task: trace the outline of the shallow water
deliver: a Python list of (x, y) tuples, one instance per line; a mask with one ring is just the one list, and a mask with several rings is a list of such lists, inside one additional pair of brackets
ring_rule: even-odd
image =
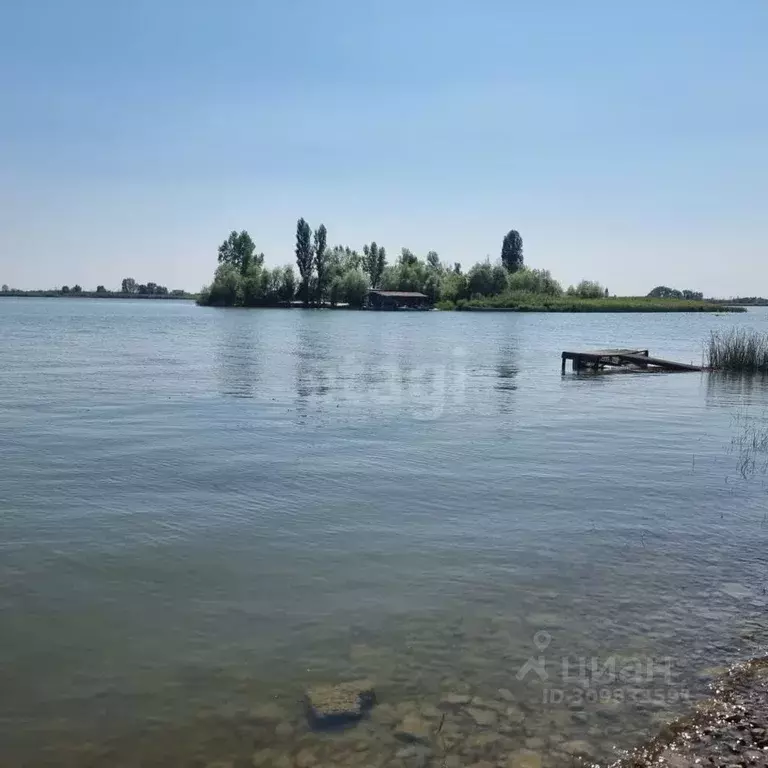
[[(762, 379), (686, 374), (559, 375), (561, 349), (638, 345), (666, 358), (698, 362), (708, 330), (738, 324), (768, 329), (765, 309), (738, 315), (577, 315), (205, 310), (183, 302), (6, 299), (0, 300), (0, 760), (3, 765), (250, 765), (252, 760), (286, 768), (301, 749), (324, 765), (416, 765), (425, 758), (403, 750), (392, 729), (411, 711), (436, 732), (429, 739), (435, 766), (452, 754), (463, 764), (503, 759), (524, 747), (541, 754), (545, 765), (561, 763), (569, 751), (587, 750), (601, 761), (636, 743), (701, 696), (716, 668), (765, 648), (768, 532), (765, 473), (740, 473), (738, 429), (744, 418), (765, 418), (768, 388)], [(317, 734), (306, 726), (300, 698), (308, 684), (373, 677), (379, 702), (370, 719), (347, 731)], [(445, 703), (447, 692), (477, 697), (468, 706)]]

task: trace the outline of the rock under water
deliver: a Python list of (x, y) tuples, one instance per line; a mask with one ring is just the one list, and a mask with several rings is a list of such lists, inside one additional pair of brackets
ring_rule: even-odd
[(306, 694), (307, 715), (311, 726), (320, 728), (337, 726), (359, 720), (375, 703), (375, 694), (372, 682), (368, 680), (357, 680), (338, 684), (317, 686), (309, 689)]

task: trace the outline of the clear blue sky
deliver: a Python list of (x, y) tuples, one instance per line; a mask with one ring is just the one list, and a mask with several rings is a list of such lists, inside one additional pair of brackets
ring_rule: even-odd
[(487, 256), (497, 259), (504, 232), (515, 227), (524, 237), (526, 263), (549, 268), (565, 283), (596, 278), (618, 293), (644, 293), (659, 283), (720, 295), (768, 293), (768, 4), (763, 0), (535, 1), (459, 0), (129, 0), (1, 0), (0, 13), (0, 282), (23, 288), (70, 284), (118, 286), (123, 276), (196, 290), (211, 278), (219, 242), (234, 228), (247, 228), (272, 265), (292, 262), (296, 218), (328, 225), (330, 242), (358, 247), (374, 238), (393, 255), (403, 246), (468, 265)]

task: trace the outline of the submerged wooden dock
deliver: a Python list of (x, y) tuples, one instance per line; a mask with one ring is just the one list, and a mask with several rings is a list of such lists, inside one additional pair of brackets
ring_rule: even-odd
[(565, 373), (567, 360), (572, 360), (572, 371), (577, 372), (584, 370), (601, 370), (607, 367), (649, 370), (681, 371), (701, 371), (702, 367), (649, 356), (648, 349), (609, 349), (607, 350), (579, 351), (562, 351), (562, 358), (561, 373)]

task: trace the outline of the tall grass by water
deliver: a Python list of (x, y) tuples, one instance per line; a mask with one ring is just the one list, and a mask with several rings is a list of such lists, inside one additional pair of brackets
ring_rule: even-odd
[(487, 310), (532, 312), (723, 312), (744, 311), (743, 308), (729, 307), (706, 301), (678, 299), (660, 299), (644, 297), (611, 297), (587, 298), (571, 295), (557, 295), (517, 291), (507, 292), (494, 296), (477, 296), (471, 299), (461, 299), (456, 302), (442, 301), (437, 304), (438, 309), (451, 310), (478, 311)]
[(705, 354), (706, 366), (714, 370), (757, 372), (768, 372), (768, 334), (750, 329), (734, 328), (727, 331), (713, 331), (705, 347)]

